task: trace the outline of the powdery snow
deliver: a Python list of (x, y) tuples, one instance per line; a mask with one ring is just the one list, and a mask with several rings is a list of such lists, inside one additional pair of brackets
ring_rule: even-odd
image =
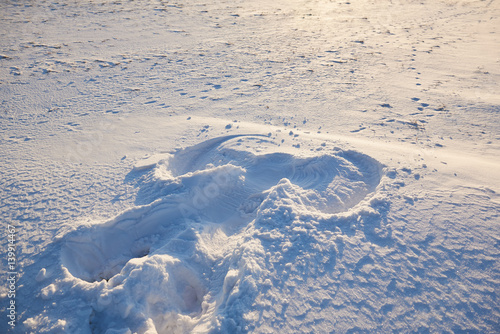
[[(0, 99), (2, 108), (0, 127), (0, 214), (4, 225), (16, 226), (16, 298), (9, 297), (7, 247), (3, 247), (0, 333), (431, 333), (494, 333), (500, 331), (499, 287), (500, 205), (499, 86), (500, 75), (499, 4), (493, 1), (326, 1), (320, 0), (203, 2), (150, 0), (146, 1), (56, 2), (29, 2), (5, 1), (0, 4)], [(12, 299), (16, 304), (15, 328), (8, 324), (8, 306)], [(0, 240), (8, 245), (7, 227)]]

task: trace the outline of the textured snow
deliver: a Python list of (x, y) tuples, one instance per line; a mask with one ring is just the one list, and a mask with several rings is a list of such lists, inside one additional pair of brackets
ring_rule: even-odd
[[(18, 277), (16, 303), (18, 313), (15, 329), (7, 325), (7, 284), (0, 284), (0, 333), (494, 333), (500, 332), (500, 204), (499, 87), (500, 77), (499, 4), (495, 0), (379, 1), (276, 0), (268, 1), (60, 1), (17, 2), (0, 2), (0, 214), (3, 225), (16, 225)], [(6, 278), (6, 247), (0, 272)], [(7, 233), (0, 234), (1, 245), (7, 245)]]

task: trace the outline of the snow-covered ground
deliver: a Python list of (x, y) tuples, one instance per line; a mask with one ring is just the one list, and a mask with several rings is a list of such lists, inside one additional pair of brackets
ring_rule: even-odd
[[(1, 236), (0, 333), (500, 333), (500, 2), (493, 0), (369, 0), (99, 1), (6, 1), (0, 1), (0, 215), (3, 227)], [(9, 262), (9, 245), (16, 247), (15, 262)]]

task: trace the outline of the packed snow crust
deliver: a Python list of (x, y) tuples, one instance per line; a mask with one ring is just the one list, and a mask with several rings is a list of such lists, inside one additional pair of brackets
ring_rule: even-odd
[[(266, 1), (52, 1), (21, 2), (8, 0), (0, 2), (0, 213), (2, 223), (16, 228), (16, 326), (8, 324), (9, 285), (0, 284), (0, 333), (500, 333), (500, 136), (500, 42), (498, 38), (500, 6), (495, 0), (377, 1), (288, 0)], [(7, 250), (4, 246), (0, 273), (7, 278)], [(2, 246), (8, 242), (6, 233), (0, 235)]]

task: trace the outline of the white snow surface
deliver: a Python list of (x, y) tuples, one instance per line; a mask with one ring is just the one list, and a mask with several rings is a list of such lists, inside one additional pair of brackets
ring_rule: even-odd
[[(500, 333), (500, 39), (500, 2), (493, 0), (389, 0), (163, 1), (7, 1), (0, 1), (0, 214), (5, 233), (1, 233), (0, 333)], [(16, 226), (16, 327), (8, 324), (7, 225)]]

